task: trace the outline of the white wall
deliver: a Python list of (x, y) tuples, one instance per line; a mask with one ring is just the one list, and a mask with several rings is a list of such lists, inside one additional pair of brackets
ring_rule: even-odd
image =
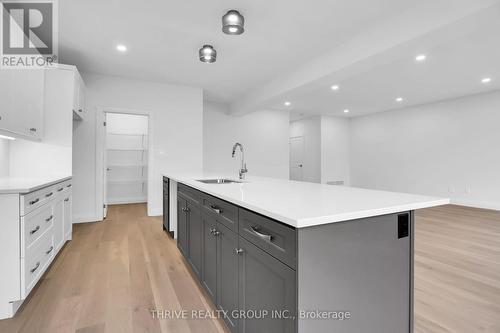
[(0, 138), (0, 177), (5, 177), (9, 176), (9, 152), (10, 154), (9, 147), (9, 140), (3, 139)]
[(450, 197), (454, 203), (471, 205), (479, 207), (500, 209), (500, 92), (481, 95), (401, 110), (387, 112), (351, 119), (351, 177), (353, 186)]
[(237, 142), (241, 143), (245, 150), (245, 158), (250, 175), (254, 175), (289, 179), (289, 145), (288, 141), (289, 123), (289, 116), (287, 112), (266, 110), (256, 112), (239, 117), (226, 114), (228, 106), (221, 104), (205, 102), (204, 111), (203, 156), (204, 170), (208, 172), (216, 172), (227, 173), (236, 175), (240, 166), (240, 156), (239, 150), (235, 158), (231, 157), (232, 146)]
[(301, 119), (291, 122), (289, 128), (289, 138), (302, 136), (304, 141), (303, 170), (303, 181), (321, 183), (321, 117), (318, 116)]
[(95, 183), (102, 178), (102, 170), (96, 170), (96, 124), (96, 117), (97, 109), (101, 107), (134, 110), (146, 112), (150, 115), (151, 165), (148, 189), (148, 214), (153, 215), (162, 215), (162, 172), (167, 170), (176, 171), (196, 171), (202, 168), (203, 93), (200, 89), (168, 84), (164, 84), (92, 74), (84, 74), (83, 78), (87, 87), (86, 107), (88, 112), (87, 119), (75, 128), (74, 141), (74, 215), (78, 221), (88, 221), (97, 220), (102, 213), (102, 209), (99, 205), (102, 189)]
[(322, 116), (321, 119), (321, 183), (325, 183), (333, 181), (343, 181), (345, 185), (350, 186), (350, 133), (349, 118)]

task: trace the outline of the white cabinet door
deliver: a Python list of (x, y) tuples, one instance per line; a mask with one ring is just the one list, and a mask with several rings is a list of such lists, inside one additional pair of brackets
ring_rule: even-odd
[(74, 104), (74, 112), (83, 119), (83, 117), (84, 119), (86, 114), (85, 101), (85, 90), (86, 88), (82, 79), (79, 73), (75, 71), (75, 83)]
[(64, 210), (63, 226), (64, 232), (64, 240), (68, 240), (72, 239), (72, 194), (71, 190), (67, 190), (69, 191), (65, 191), (65, 195), (63, 200)]
[(3, 70), (0, 74), (0, 118), (0, 128), (6, 131), (26, 137), (38, 140), (42, 138), (43, 132), (44, 93), (45, 79), (45, 70), (39, 69), (34, 70)]
[(53, 216), (54, 222), (53, 220), (54, 234), (54, 242), (57, 252), (63, 244), (64, 236), (64, 232), (63, 228), (64, 222), (64, 204), (63, 200), (64, 198), (61, 194), (54, 200)]

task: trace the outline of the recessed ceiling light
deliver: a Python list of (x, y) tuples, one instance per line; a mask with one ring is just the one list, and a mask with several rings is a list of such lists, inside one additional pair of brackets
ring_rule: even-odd
[(121, 52), (125, 52), (127, 51), (127, 47), (126, 46), (122, 44), (118, 44), (116, 47), (117, 50)]
[(14, 139), (16, 138), (8, 136), (0, 135), (0, 139), (12, 140), (16, 140)]
[(492, 80), (491, 78), (487, 77), (485, 78), (484, 78), (480, 81), (484, 84), (487, 84), (491, 82)]
[(398, 97), (397, 99), (396, 97), (396, 102), (402, 102), (404, 99), (402, 97)]
[(213, 63), (216, 61), (217, 53), (213, 46), (209, 45), (204, 45), (203, 47), (199, 49), (199, 58), (201, 62), (208, 63)]
[(337, 85), (332, 85), (331, 88), (334, 92), (335, 91), (339, 90), (339, 86)]
[(418, 55), (415, 58), (416, 61), (418, 62), (422, 62), (426, 60), (427, 56), (428, 55), (422, 54)]
[(342, 112), (347, 113), (351, 112), (347, 109), (346, 109)]
[(229, 10), (222, 18), (222, 31), (227, 34), (232, 35), (239, 35), (243, 33), (244, 31), (244, 17), (236, 10)]
[(285, 102), (284, 103), (285, 106), (290, 106), (291, 104), (291, 102), (287, 101)]

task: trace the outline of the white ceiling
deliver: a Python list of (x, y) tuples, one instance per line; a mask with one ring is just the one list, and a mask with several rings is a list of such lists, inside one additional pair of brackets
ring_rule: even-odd
[[(488, 20), (477, 22), (473, 32), (458, 36), (443, 43), (429, 47), (412, 46), (392, 60), (390, 51), (379, 56), (386, 56), (390, 61), (339, 81), (333, 78), (311, 88), (304, 87), (284, 96), (281, 101), (274, 103), (273, 108), (293, 111), (293, 119), (315, 114), (352, 117), (382, 111), (396, 109), (487, 92), (500, 89), (500, 44), (498, 34), (493, 32), (500, 31), (500, 11), (495, 16), (491, 16)], [(419, 63), (415, 61), (415, 56), (420, 53), (428, 54), (426, 61)], [(483, 84), (481, 80), (487, 77), (492, 78), (491, 84)], [(330, 90), (331, 84), (337, 84), (341, 87), (336, 91)], [(282, 100), (291, 101), (292, 105), (288, 108), (284, 106)], [(396, 102), (397, 97), (403, 97), (403, 102)], [(349, 110), (348, 114), (343, 113), (345, 109)]]
[[(203, 88), (207, 99), (225, 102), (232, 102), (250, 90), (257, 88), (268, 81), (293, 70), (308, 60), (337, 46), (372, 27), (412, 8), (414, 0), (363, 0), (317, 1), (263, 0), (244, 1), (240, 0), (219, 0), (213, 1), (185, 0), (181, 1), (163, 0), (134, 1), (130, 0), (65, 0), (59, 2), (60, 12), (60, 58), (62, 62), (76, 65), (83, 71), (156, 81), (184, 84)], [(239, 9), (246, 19), (246, 32), (240, 36), (228, 36), (221, 32), (221, 17), (229, 9)], [(198, 49), (205, 43), (213, 44), (219, 53), (216, 64), (203, 64), (198, 59)], [(114, 48), (120, 42), (128, 47), (127, 53), (119, 54)]]

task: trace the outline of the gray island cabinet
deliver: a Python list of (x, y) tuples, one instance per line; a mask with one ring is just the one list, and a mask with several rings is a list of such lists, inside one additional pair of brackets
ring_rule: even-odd
[(224, 315), (224, 320), (231, 332), (246, 333), (332, 333), (412, 333), (413, 215), (412, 210), (352, 220), (297, 228), (178, 182), (177, 187), (177, 233), (178, 247), (212, 300)]

